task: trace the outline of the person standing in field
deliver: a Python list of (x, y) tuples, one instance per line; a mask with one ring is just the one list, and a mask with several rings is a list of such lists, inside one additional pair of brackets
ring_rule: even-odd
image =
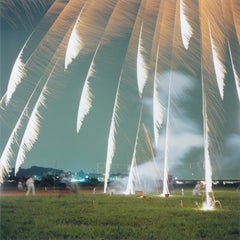
[(23, 189), (23, 185), (22, 180), (19, 180), (17, 187), (19, 191), (22, 191)]
[(171, 173), (168, 173), (168, 179), (167, 180), (169, 193), (172, 194), (173, 190), (173, 185), (174, 181), (173, 177)]
[(27, 179), (26, 183), (27, 189), (26, 196), (28, 196), (30, 192), (31, 191), (32, 191), (32, 195), (35, 196), (35, 189), (34, 180), (31, 176)]

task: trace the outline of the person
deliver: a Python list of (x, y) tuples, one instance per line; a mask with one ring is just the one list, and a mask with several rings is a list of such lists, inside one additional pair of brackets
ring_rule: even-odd
[(167, 181), (168, 185), (169, 194), (172, 194), (173, 190), (173, 184), (174, 182), (173, 177), (171, 173), (168, 173), (168, 177)]
[(197, 196), (201, 196), (201, 191), (200, 193), (201, 189), (203, 189), (204, 186), (202, 182), (198, 182), (195, 186), (193, 190), (192, 195)]
[(60, 180), (61, 188), (62, 190), (69, 191), (70, 189), (70, 179), (69, 179), (67, 174), (66, 173), (62, 173), (60, 176)]
[(35, 189), (34, 180), (31, 176), (27, 179), (26, 183), (27, 189), (26, 196), (28, 196), (30, 192), (31, 191), (32, 191), (32, 195), (35, 196)]
[(23, 185), (22, 180), (19, 180), (18, 185), (19, 186), (17, 186), (19, 191), (23, 191)]
[(73, 182), (71, 182), (71, 180), (68, 176), (68, 174), (62, 173), (60, 176), (60, 185), (62, 190), (64, 190), (69, 193), (70, 192), (77, 193), (79, 189), (78, 186), (78, 184)]

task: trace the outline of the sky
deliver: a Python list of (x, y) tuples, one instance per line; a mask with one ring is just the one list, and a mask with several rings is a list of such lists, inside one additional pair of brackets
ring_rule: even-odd
[[(185, 50), (178, 33), (171, 35), (171, 9), (149, 4), (145, 5), (146, 13), (142, 14), (143, 5), (138, 1), (130, 1), (119, 6), (117, 1), (103, 2), (101, 7), (97, 4), (83, 4), (91, 1), (72, 1), (68, 4), (63, 1), (48, 11), (47, 2), (42, 1), (37, 10), (33, 8), (27, 11), (23, 6), (12, 6), (12, 13), (3, 8), (1, 15), (1, 98), (5, 94), (14, 64), (21, 50), (24, 49), (21, 60), (25, 63), (21, 82), (17, 87), (8, 104), (2, 103), (1, 108), (0, 128), (2, 154), (19, 118), (26, 108), (27, 113), (19, 128), (16, 141), (12, 146), (12, 154), (8, 161), (14, 168), (22, 138), (27, 125), (26, 119), (30, 116), (46, 83), (45, 101), (38, 109), (39, 131), (29, 150), (24, 155), (20, 167), (40, 166), (73, 171), (97, 172), (102, 174), (105, 170), (109, 143), (109, 136), (114, 108), (116, 112), (115, 151), (110, 165), (111, 173), (128, 173), (133, 158), (134, 150), (139, 173), (160, 178), (163, 173), (165, 152), (168, 148), (168, 168), (173, 175), (182, 179), (202, 179), (204, 175), (204, 125), (202, 92), (206, 94), (209, 134), (211, 145), (209, 149), (214, 179), (239, 178), (240, 144), (240, 106), (229, 53), (225, 53), (226, 57), (224, 61), (226, 68), (224, 96), (222, 101), (217, 87), (212, 59), (212, 55), (208, 53), (209, 49), (197, 39), (199, 32), (189, 43), (189, 49)], [(79, 102), (87, 76), (90, 76), (89, 85), (92, 96), (91, 108), (82, 121), (81, 129), (77, 133), (77, 118)], [(148, 72), (146, 84), (140, 97), (137, 81), (137, 48), (142, 25), (142, 57), (149, 60), (149, 64), (140, 67)], [(159, 140), (156, 145), (154, 134), (154, 90), (155, 86), (163, 109), (163, 118), (161, 126), (158, 130)], [(70, 37), (79, 16), (83, 18), (75, 33), (78, 37), (78, 49), (73, 49), (73, 55), (66, 68), (65, 58)], [(239, 42), (235, 31), (230, 31), (229, 39), (236, 61), (239, 50)], [(202, 74), (210, 79), (202, 91)], [(157, 18), (156, 9), (164, 9), (162, 20)], [(212, 37), (217, 36), (221, 39), (222, 32), (216, 33), (212, 30)], [(236, 73), (240, 73), (240, 64), (236, 62), (235, 67)], [(162, 38), (158, 41), (158, 28)], [(154, 61), (158, 56), (157, 69)], [(169, 16), (170, 25), (165, 25)], [(168, 140), (165, 139), (168, 125)], [(144, 70), (139, 74), (144, 77)], [(141, 26), (141, 16), (144, 22)], [(169, 119), (166, 117), (169, 109)], [(137, 135), (139, 120), (140, 127)], [(208, 62), (204, 66), (205, 58)], [(169, 96), (169, 83), (171, 87)], [(157, 19), (160, 25), (156, 25)], [(202, 51), (198, 50), (202, 45)], [(201, 72), (201, 62), (203, 67)]]

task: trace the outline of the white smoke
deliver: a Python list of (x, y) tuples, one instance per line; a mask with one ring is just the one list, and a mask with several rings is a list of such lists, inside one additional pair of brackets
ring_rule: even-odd
[[(138, 174), (134, 178), (133, 186), (135, 191), (142, 191), (145, 193), (159, 192), (160, 194), (160, 190), (162, 186), (162, 177), (160, 172), (152, 160), (148, 160), (150, 161), (141, 164), (134, 168), (136, 169), (134, 171)], [(126, 188), (128, 180), (128, 176), (123, 178), (118, 180), (119, 181), (114, 182), (114, 185), (110, 186), (110, 192), (113, 193), (119, 193), (121, 194), (126, 192)]]
[(219, 162), (222, 170), (224, 170), (221, 177), (224, 179), (225, 178), (232, 178), (234, 175), (236, 179), (240, 177), (239, 161), (240, 163), (240, 135), (238, 134), (230, 134), (227, 138), (225, 144), (225, 150), (223, 155), (221, 159), (219, 159)]
[[(164, 163), (165, 137), (166, 125), (167, 98), (168, 96), (168, 87), (170, 76), (172, 79), (173, 84), (171, 90), (170, 128), (169, 140), (168, 149), (169, 147), (168, 167), (171, 174), (175, 175), (176, 174), (170, 171), (177, 166), (183, 164), (184, 160), (189, 152), (194, 148), (194, 149), (203, 147), (202, 125), (202, 119), (196, 120), (190, 112), (190, 108), (201, 113), (202, 110), (201, 105), (189, 107), (192, 104), (196, 104), (196, 99), (192, 100), (195, 96), (194, 91), (197, 91), (195, 86), (196, 80), (189, 76), (179, 72), (173, 71), (166, 71), (166, 72), (158, 76), (158, 90), (161, 101), (165, 109), (164, 116), (164, 121), (160, 131), (159, 142), (159, 146), (154, 146), (154, 141), (152, 144), (155, 150), (155, 163), (152, 159), (136, 167), (137, 176), (134, 180), (134, 186), (135, 190), (141, 190), (146, 193), (153, 192), (161, 192), (162, 186)], [(153, 101), (149, 96), (148, 98), (143, 98), (143, 104), (147, 110), (148, 117), (145, 119), (145, 123), (149, 130), (151, 128), (153, 116), (152, 117)], [(127, 178), (126, 178), (121, 182), (127, 182)]]
[[(203, 146), (202, 125), (202, 119), (197, 119), (192, 117), (191, 109), (195, 109), (195, 111), (201, 114), (202, 109), (200, 104), (194, 106), (199, 100), (193, 99), (195, 96), (196, 86), (196, 80), (190, 76), (176, 71), (166, 71), (166, 72), (158, 76), (158, 88), (159, 94), (161, 101), (165, 108), (164, 119), (163, 125), (160, 131), (159, 146), (155, 147), (156, 157), (159, 163), (160, 168), (163, 169), (163, 162), (165, 146), (166, 117), (167, 107), (168, 87), (170, 76), (173, 83), (171, 87), (170, 121), (169, 140), (168, 149), (169, 147), (169, 162), (168, 166), (170, 171), (181, 162), (189, 151), (193, 148), (200, 148)], [(143, 103), (147, 108), (152, 109), (152, 100), (149, 98), (143, 100)], [(149, 115), (151, 112), (149, 110)]]

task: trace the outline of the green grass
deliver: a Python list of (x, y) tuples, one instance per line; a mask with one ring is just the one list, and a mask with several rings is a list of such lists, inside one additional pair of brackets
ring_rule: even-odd
[[(147, 195), (142, 199), (135, 196), (96, 194), (97, 195), (80, 193), (76, 195), (50, 196), (29, 196), (1, 197), (1, 239), (42, 239), (132, 239), (178, 239), (182, 240), (187, 239), (221, 239), (233, 240), (240, 239), (240, 192), (227, 190), (220, 191), (220, 190), (214, 192), (217, 200), (220, 200), (222, 206), (213, 211), (203, 211), (198, 208), (196, 203), (201, 205), (202, 201), (202, 197), (192, 196), (190, 190), (185, 192), (184, 198), (177, 192), (171, 198), (162, 198), (156, 195)], [(181, 200), (183, 201), (183, 207), (178, 206)]]

